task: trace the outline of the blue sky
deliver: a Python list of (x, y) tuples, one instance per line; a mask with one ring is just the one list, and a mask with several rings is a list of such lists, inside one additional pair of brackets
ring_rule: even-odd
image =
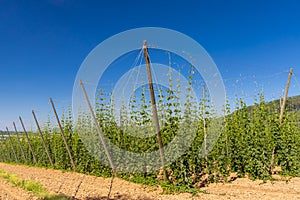
[(24, 120), (28, 127), (34, 126), (31, 114), (31, 109), (35, 109), (38, 117), (45, 119), (48, 114), (52, 114), (49, 102), (49, 96), (54, 99), (58, 108), (65, 107), (71, 103), (72, 89), (76, 74), (82, 62), (91, 50), (108, 37), (129, 29), (148, 26), (161, 27), (177, 30), (193, 38), (205, 48), (214, 60), (225, 80), (225, 84), (231, 94), (240, 89), (251, 96), (254, 92), (253, 88), (255, 84), (264, 87), (266, 94), (277, 96), (281, 94), (285, 83), (289, 67), (293, 67), (296, 75), (292, 80), (291, 95), (300, 95), (300, 87), (296, 80), (300, 81), (300, 61), (299, 57), (300, 49), (300, 1), (260, 1), (256, 0), (248, 1), (240, 0), (236, 1), (218, 0), (206, 1), (196, 0), (192, 1), (160, 0), (148, 1), (132, 0), (128, 1), (56, 0), (0, 0), (0, 72), (1, 76), (0, 93), (1, 97), (0, 110), (0, 129), (4, 129), (6, 125), (11, 129), (13, 121), (17, 121), (19, 115), (23, 116)]

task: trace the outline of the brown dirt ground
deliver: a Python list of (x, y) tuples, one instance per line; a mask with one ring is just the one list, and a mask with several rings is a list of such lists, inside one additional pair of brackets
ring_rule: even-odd
[[(153, 187), (132, 183), (121, 179), (115, 178), (113, 185), (111, 199), (116, 200), (134, 199), (157, 200), (183, 200), (187, 199), (194, 200), (226, 200), (224, 199), (236, 200), (240, 199), (245, 200), (256, 199), (269, 200), (274, 199), (283, 200), (300, 199), (300, 178), (293, 178), (289, 181), (279, 181), (263, 183), (262, 181), (254, 181), (244, 178), (235, 180), (231, 183), (221, 184), (210, 184), (209, 186), (202, 188), (208, 194), (200, 193), (196, 196), (192, 196), (191, 194), (184, 193), (176, 195), (161, 195), (162, 189), (158, 187)], [(57, 170), (15, 165), (0, 163), (0, 169), (10, 173), (12, 173), (23, 179), (30, 179), (38, 182), (42, 184), (51, 192), (64, 195), (74, 199), (91, 200), (106, 199), (109, 189), (111, 179), (107, 178), (97, 177), (70, 172), (64, 172)], [(5, 181), (0, 178), (0, 199), (26, 199), (31, 200), (36, 198), (26, 191), (13, 187)]]
[(0, 179), (0, 199), (3, 200), (16, 200), (31, 199), (29, 200), (38, 199), (32, 195), (28, 192), (16, 187), (15, 187), (6, 181), (7, 180)]

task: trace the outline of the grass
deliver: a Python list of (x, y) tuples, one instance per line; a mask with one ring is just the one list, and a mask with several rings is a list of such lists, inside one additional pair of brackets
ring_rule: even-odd
[(14, 174), (8, 173), (0, 169), (0, 178), (6, 179), (8, 182), (15, 186), (23, 189), (32, 193), (36, 196), (42, 199), (47, 200), (66, 200), (69, 198), (59, 195), (57, 195), (49, 193), (41, 184), (31, 180), (27, 180), (21, 179)]

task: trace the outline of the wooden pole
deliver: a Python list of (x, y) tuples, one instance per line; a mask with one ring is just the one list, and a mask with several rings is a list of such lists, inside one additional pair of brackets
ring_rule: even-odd
[(20, 141), (19, 134), (16, 127), (15, 122), (13, 122), (13, 127), (14, 125), (15, 132), (17, 136), (17, 138), (18, 144), (21, 150), (22, 156), (25, 162), (27, 162), (26, 156), (25, 155), (24, 150), (22, 146)]
[(202, 106), (202, 113), (203, 123), (204, 139), (204, 154), (206, 161), (207, 159), (207, 134), (206, 125), (205, 110), (205, 86), (206, 85), (202, 84), (202, 99), (203, 97), (202, 101), (203, 105)]
[(280, 125), (282, 124), (283, 116), (285, 108), (288, 95), (289, 88), (292, 74), (293, 74), (293, 68), (290, 68), (287, 82), (285, 90), (284, 97), (281, 108), (279, 121)]
[(95, 125), (99, 136), (102, 144), (104, 148), (105, 153), (109, 161), (111, 167), (115, 175), (116, 171), (116, 170), (112, 160), (110, 154), (108, 150), (104, 139), (104, 135), (100, 126), (98, 123), (97, 119), (94, 112), (89, 99), (87, 94), (83, 83), (81, 79), (80, 81), (80, 85), (82, 89), (84, 95), (86, 99), (89, 109)]
[(27, 140), (29, 148), (33, 157), (33, 159), (36, 165), (38, 164), (35, 154), (31, 145), (31, 143), (29, 139), (28, 134), (26, 130), (23, 122), (21, 117), (19, 115), (19, 119), (21, 124)]
[(16, 152), (13, 145), (10, 133), (7, 127), (6, 126), (6, 130), (8, 134), (10, 143), (12, 148), (15, 159), (16, 162), (19, 162), (17, 157)]
[[(286, 102), (287, 100), (289, 88), (292, 74), (293, 74), (293, 68), (290, 68), (287, 82), (284, 95), (283, 101), (280, 101), (281, 103), (279, 104), (281, 104), (279, 120), (279, 125), (281, 126), (282, 124), (284, 111), (285, 111)], [(275, 146), (272, 151), (271, 162), (269, 172), (271, 175), (273, 172), (274, 165), (275, 163), (276, 151), (277, 147)], [(279, 99), (281, 100), (281, 98)]]
[(160, 129), (160, 127), (158, 117), (156, 104), (153, 86), (151, 70), (150, 66), (150, 62), (147, 45), (146, 39), (143, 44), (144, 58), (145, 56), (147, 75), (148, 79), (148, 83), (150, 91), (151, 102), (152, 104), (152, 119), (154, 123), (156, 131), (159, 148), (160, 152), (161, 162), (161, 167), (163, 171), (164, 180), (167, 180), (167, 174), (165, 168), (164, 169), (165, 163), (164, 150), (162, 140)]
[(61, 132), (61, 135), (62, 137), (66, 148), (70, 159), (71, 160), (71, 164), (74, 171), (76, 169), (74, 160), (71, 153), (70, 149), (66, 140), (64, 132), (60, 122), (60, 120), (56, 111), (56, 109), (52, 100), (52, 98), (50, 98), (50, 102), (54, 112), (55, 116)]
[(45, 142), (42, 132), (39, 125), (38, 121), (34, 112), (34, 110), (32, 110), (32, 112), (34, 119), (35, 120), (38, 131), (41, 137), (44, 148), (49, 160), (51, 165), (53, 166), (53, 162), (50, 155)]

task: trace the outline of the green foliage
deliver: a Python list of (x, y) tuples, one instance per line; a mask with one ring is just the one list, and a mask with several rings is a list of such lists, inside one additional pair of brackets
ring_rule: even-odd
[[(242, 99), (236, 99), (234, 111), (232, 113), (228, 101), (224, 108), (225, 118), (224, 126), (216, 143), (208, 155), (199, 156), (200, 149), (206, 151), (210, 148), (209, 144), (203, 144), (217, 120), (207, 91), (204, 92), (199, 105), (196, 105), (196, 100), (192, 97), (193, 78), (194, 72), (192, 67), (189, 74), (186, 102), (180, 102), (180, 82), (173, 80), (174, 73), (169, 72), (169, 88), (165, 90), (160, 88), (157, 92), (157, 104), (160, 121), (162, 140), (164, 145), (170, 144), (182, 127), (186, 128), (185, 137), (189, 138), (193, 134), (188, 130), (192, 125), (196, 131), (196, 136), (186, 152), (167, 167), (169, 181), (166, 183), (158, 181), (159, 171), (154, 172), (136, 173), (118, 173), (119, 177), (136, 182), (148, 184), (160, 184), (166, 192), (185, 191), (195, 193), (197, 187), (210, 182), (226, 181), (231, 172), (237, 172), (239, 177), (248, 176), (253, 179), (267, 179), (271, 177), (271, 160), (275, 148), (275, 165), (280, 166), (285, 175), (300, 176), (300, 147), (299, 112), (287, 112), (281, 125), (279, 123), (278, 102), (266, 103), (262, 93), (255, 105), (249, 108)], [(103, 89), (99, 90), (95, 111), (99, 123), (107, 139), (120, 148), (133, 152), (151, 152), (158, 149), (156, 134), (145, 138), (135, 137), (131, 134), (142, 134), (155, 132), (152, 121), (151, 103), (146, 87), (142, 87), (139, 93), (132, 95), (129, 105), (122, 105), (119, 117), (113, 112), (114, 100), (109, 93), (105, 93)], [(104, 165), (102, 161), (108, 163), (98, 135), (95, 131), (93, 122), (89, 114), (81, 113), (74, 124), (70, 109), (62, 116), (62, 124), (67, 142), (76, 165), (76, 171), (99, 176), (111, 176), (111, 171), (108, 165)], [(44, 127), (43, 132), (46, 144), (54, 163), (53, 167), (57, 169), (68, 170), (72, 169), (71, 163), (59, 129), (54, 125), (47, 123)], [(25, 136), (21, 134), (21, 144), (24, 150), (27, 160), (26, 162), (22, 157), (16, 136), (12, 134), (12, 146), (8, 139), (1, 140), (0, 147), (1, 154), (0, 159), (5, 162), (13, 162), (34, 165), (33, 157)], [(41, 138), (38, 133), (29, 133), (29, 138), (37, 158), (39, 166), (50, 167), (49, 160), (45, 152)], [(122, 162), (133, 171), (138, 168), (133, 160), (124, 160), (122, 156), (114, 152), (113, 157), (116, 167)], [(17, 162), (14, 157), (13, 147), (16, 152)], [(147, 162), (142, 167), (147, 168)], [(179, 145), (178, 150), (184, 147)], [(88, 148), (83, 144), (89, 144)], [(173, 156), (177, 156), (175, 151)]]

